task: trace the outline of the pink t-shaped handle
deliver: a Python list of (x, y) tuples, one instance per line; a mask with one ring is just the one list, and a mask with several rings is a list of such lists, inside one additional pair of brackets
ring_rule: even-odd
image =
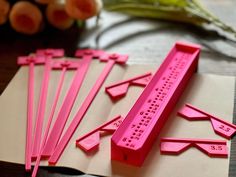
[(227, 147), (226, 145), (226, 141), (217, 140), (201, 139), (195, 139), (177, 138), (162, 138), (161, 141), (161, 153), (177, 155), (181, 153), (187, 149), (191, 147), (195, 147), (197, 148), (211, 157), (227, 157), (228, 155)]
[(123, 119), (120, 115), (116, 117), (100, 126), (92, 131), (81, 137), (76, 140), (76, 146), (79, 147), (86, 152), (90, 152), (98, 148), (100, 136), (100, 132), (104, 132), (113, 133), (119, 126), (123, 120)]
[(39, 56), (46, 57), (44, 70), (42, 83), (41, 87), (39, 100), (37, 113), (35, 127), (33, 147), (32, 155), (32, 159), (36, 159), (39, 153), (39, 150), (41, 141), (41, 137), (44, 119), (44, 117), (46, 106), (47, 96), (49, 81), (50, 74), (51, 70), (51, 66), (52, 62), (51, 58), (56, 57), (60, 57), (64, 56), (64, 50), (62, 49), (40, 49), (36, 51), (36, 55)]

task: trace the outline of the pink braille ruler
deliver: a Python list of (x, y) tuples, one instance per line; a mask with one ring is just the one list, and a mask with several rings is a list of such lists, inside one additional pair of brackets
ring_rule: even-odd
[(80, 148), (84, 151), (86, 152), (90, 152), (98, 149), (100, 138), (101, 133), (105, 133), (104, 132), (111, 134), (114, 133), (114, 132), (119, 126), (123, 120), (123, 119), (120, 115), (107, 122), (90, 132), (76, 140), (76, 146)]
[(106, 87), (105, 88), (106, 93), (113, 99), (118, 99), (126, 95), (127, 92), (130, 85), (136, 85), (144, 87), (147, 85), (151, 78), (152, 73), (147, 73), (145, 74), (128, 79), (124, 81), (119, 82), (108, 86)]
[(45, 130), (42, 142), (40, 147), (39, 154), (37, 157), (35, 165), (33, 170), (32, 177), (36, 177), (37, 172), (40, 162), (43, 149), (47, 139), (51, 124), (51, 122), (52, 122), (56, 107), (61, 91), (65, 76), (66, 70), (77, 69), (79, 65), (79, 63), (78, 61), (60, 60), (54, 60), (52, 66), (53, 69), (60, 69), (62, 70), (57, 88), (54, 100), (52, 106), (52, 107), (48, 121), (47, 126)]
[(187, 119), (188, 120), (210, 120), (215, 133), (228, 139), (229, 139), (235, 134), (236, 130), (236, 125), (233, 124), (225, 121), (212, 115), (201, 110), (189, 104), (186, 104), (178, 113), (178, 115)]
[(25, 159), (25, 168), (28, 172), (31, 168), (31, 163), (32, 145), (32, 139), (33, 117), (33, 113), (34, 95), (34, 66), (38, 64), (44, 64), (45, 62), (45, 57), (33, 56), (24, 56), (18, 58), (17, 63), (19, 65), (29, 65), (28, 80), (28, 89), (27, 108), (27, 125), (26, 140)]
[(49, 160), (50, 165), (51, 164), (55, 164), (58, 160), (75, 131), (78, 126), (86, 113), (90, 105), (96, 96), (99, 90), (107, 77), (112, 69), (115, 63), (122, 64), (126, 63), (128, 56), (126, 55), (113, 54), (109, 55), (105, 55), (99, 59), (102, 61), (107, 61), (107, 63), (104, 68), (102, 72), (95, 83), (87, 96), (78, 111), (67, 129), (65, 133), (62, 137), (55, 150)]
[(200, 46), (179, 42), (177, 42), (155, 74), (138, 99), (125, 118), (123, 122), (113, 135), (111, 141), (111, 159), (137, 166), (141, 166), (151, 148), (154, 141), (158, 136), (168, 117), (185, 88), (191, 77), (196, 70), (200, 51)]
[(197, 148), (206, 154), (211, 157), (227, 157), (228, 155), (228, 153), (226, 141), (217, 140), (199, 139), (193, 139), (173, 138), (162, 138), (161, 141), (161, 153), (166, 154), (170, 154), (177, 155), (181, 153), (191, 147), (195, 147)]
[(33, 142), (32, 159), (36, 159), (39, 153), (39, 151), (41, 140), (42, 129), (44, 118), (46, 106), (47, 96), (49, 81), (50, 74), (51, 70), (52, 62), (52, 57), (60, 57), (64, 56), (64, 50), (60, 49), (49, 49), (51, 50), (46, 49), (36, 50), (36, 56), (41, 56), (46, 58), (45, 63), (43, 74), (43, 76), (40, 93), (39, 99), (37, 112), (36, 119), (34, 135)]
[(70, 113), (77, 96), (78, 93), (82, 84), (91, 62), (93, 58), (99, 58), (104, 55), (105, 55), (105, 52), (100, 50), (92, 50), (87, 49), (83, 50), (77, 50), (75, 56), (83, 59), (80, 62), (79, 67), (76, 73), (69, 89), (65, 98), (58, 114), (55, 122), (50, 133), (42, 154), (43, 157), (50, 157), (54, 150), (58, 142), (63, 131), (65, 125)]

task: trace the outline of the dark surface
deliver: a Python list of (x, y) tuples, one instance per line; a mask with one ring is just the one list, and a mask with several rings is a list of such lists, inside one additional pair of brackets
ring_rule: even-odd
[[(100, 26), (95, 27), (94, 21), (88, 24), (86, 31), (79, 30), (75, 27), (63, 32), (58, 31), (54, 29), (50, 29), (36, 36), (26, 36), (17, 34), (11, 30), (6, 26), (0, 28), (0, 92), (1, 94), (18, 69), (16, 62), (17, 56), (26, 55), (33, 52), (38, 48), (64, 48), (66, 52), (67, 56), (73, 56), (74, 51), (78, 46), (83, 47), (99, 47), (113, 52), (126, 53), (130, 55), (130, 63), (160, 63), (172, 46), (178, 40), (185, 40), (201, 44), (203, 47), (198, 72), (205, 73), (211, 73), (225, 75), (236, 75), (236, 43), (232, 44), (216, 36), (216, 33), (206, 33), (195, 27), (182, 24), (176, 24), (143, 19), (129, 18), (121, 15), (112, 15), (104, 13), (100, 22)], [(210, 10), (224, 21), (231, 25), (236, 29), (236, 13), (235, 8), (236, 2), (233, 0), (206, 0), (203, 1)], [(24, 171), (24, 166), (4, 162), (0, 162), (0, 176), (6, 177), (10, 176), (21, 177), (31, 175)], [(69, 169), (54, 169), (40, 168), (38, 176), (52, 177), (55, 176), (78, 176), (83, 173)], [(236, 144), (234, 138), (232, 142), (229, 176), (231, 177), (236, 176)], [(99, 37), (97, 37), (102, 30), (104, 33)], [(233, 120), (235, 124), (236, 116)]]

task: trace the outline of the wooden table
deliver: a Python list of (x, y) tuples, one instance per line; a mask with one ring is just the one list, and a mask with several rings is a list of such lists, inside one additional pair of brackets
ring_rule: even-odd
[[(121, 15), (103, 13), (99, 28), (94, 26), (94, 22), (89, 22), (87, 29), (83, 31), (73, 28), (65, 32), (56, 31), (51, 28), (42, 34), (30, 37), (20, 35), (8, 30), (4, 27), (0, 29), (0, 94), (2, 93), (11, 79), (19, 68), (16, 64), (17, 56), (26, 55), (34, 51), (38, 48), (65, 48), (67, 56), (73, 56), (73, 53), (77, 47), (99, 47), (112, 52), (126, 53), (130, 55), (130, 63), (160, 63), (172, 46), (178, 40), (185, 40), (209, 46), (203, 48), (198, 72), (205, 73), (211, 73), (225, 75), (236, 75), (236, 42), (233, 47), (228, 43), (206, 35), (194, 27), (183, 24), (175, 23), (170, 23), (152, 20), (132, 18), (128, 18)], [(236, 1), (232, 0), (202, 0), (209, 10), (236, 29)], [(1, 176), (31, 176), (25, 172), (23, 165), (18, 165), (2, 162), (0, 162), (0, 168)], [(75, 174), (82, 175), (81, 173), (69, 170), (61, 169), (47, 170), (49, 169), (40, 169), (38, 176), (70, 176), (70, 174)], [(230, 177), (236, 176), (236, 139), (234, 138), (232, 142), (232, 146), (230, 168)], [(97, 34), (111, 26), (119, 23), (118, 27), (112, 28), (95, 41)], [(236, 123), (236, 118), (234, 118), (234, 123)]]

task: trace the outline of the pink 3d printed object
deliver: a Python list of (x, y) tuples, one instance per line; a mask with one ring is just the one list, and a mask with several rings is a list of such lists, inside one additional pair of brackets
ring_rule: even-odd
[(137, 166), (141, 166), (143, 163), (155, 140), (159, 134), (169, 115), (173, 109), (194, 72), (196, 71), (200, 50), (199, 46), (181, 42), (177, 42), (153, 77), (140, 96), (125, 118), (123, 122), (114, 134), (113, 134), (111, 142), (111, 159)]
[(34, 94), (34, 66), (40, 64), (44, 64), (45, 62), (45, 57), (37, 56), (21, 56), (23, 57), (18, 57), (17, 64), (20, 65), (29, 65), (28, 80), (28, 87), (27, 114), (27, 121), (26, 140), (25, 159), (25, 168), (27, 171), (31, 170), (31, 164), (32, 146), (32, 140), (33, 130), (32, 132), (33, 126), (33, 112)]
[(227, 157), (228, 155), (227, 147), (226, 145), (226, 141), (217, 140), (199, 139), (193, 139), (173, 138), (162, 138), (160, 148), (161, 146), (161, 153), (166, 154), (170, 154), (177, 155), (181, 153), (191, 147), (195, 147), (197, 148), (206, 154), (211, 157)]
[(152, 73), (148, 73), (146, 74), (145, 74), (128, 79), (124, 81), (119, 82), (108, 86), (106, 87), (105, 88), (106, 93), (113, 99), (117, 99), (122, 97), (125, 96), (128, 90), (128, 87), (131, 85), (136, 85), (144, 87), (148, 84), (151, 78)]
[(100, 135), (101, 131), (103, 133), (105, 132), (111, 134), (115, 132), (115, 131), (119, 126), (122, 122), (123, 121), (123, 117), (121, 117), (120, 115), (102, 125), (90, 132), (76, 140), (76, 146), (80, 148), (84, 151), (86, 152), (90, 152), (94, 150), (98, 149), (99, 144), (100, 140)]
[(80, 61), (79, 66), (76, 72), (73, 80), (65, 98), (59, 112), (55, 122), (50, 133), (42, 154), (43, 157), (50, 157), (54, 151), (55, 148), (60, 138), (67, 120), (71, 111), (73, 105), (76, 99), (78, 93), (82, 84), (89, 67), (91, 62), (93, 58), (99, 58), (104, 55), (105, 55), (105, 52), (100, 50), (95, 50), (86, 49), (82, 50), (77, 50), (75, 56), (83, 59)]
[(75, 131), (78, 126), (83, 118), (92, 102), (96, 96), (102, 85), (106, 79), (115, 64), (116, 63), (121, 64), (125, 64), (128, 59), (127, 55), (112, 54), (110, 55), (107, 54), (101, 57), (100, 56), (100, 61), (107, 62), (103, 70), (87, 96), (78, 111), (67, 129), (55, 149), (53, 153), (49, 159), (49, 163), (51, 164), (55, 164), (57, 162), (65, 148)]
[(187, 119), (188, 120), (210, 120), (215, 133), (228, 139), (229, 139), (235, 134), (236, 130), (236, 125), (233, 124), (225, 121), (212, 115), (201, 110), (189, 104), (186, 104), (178, 113), (178, 115)]

